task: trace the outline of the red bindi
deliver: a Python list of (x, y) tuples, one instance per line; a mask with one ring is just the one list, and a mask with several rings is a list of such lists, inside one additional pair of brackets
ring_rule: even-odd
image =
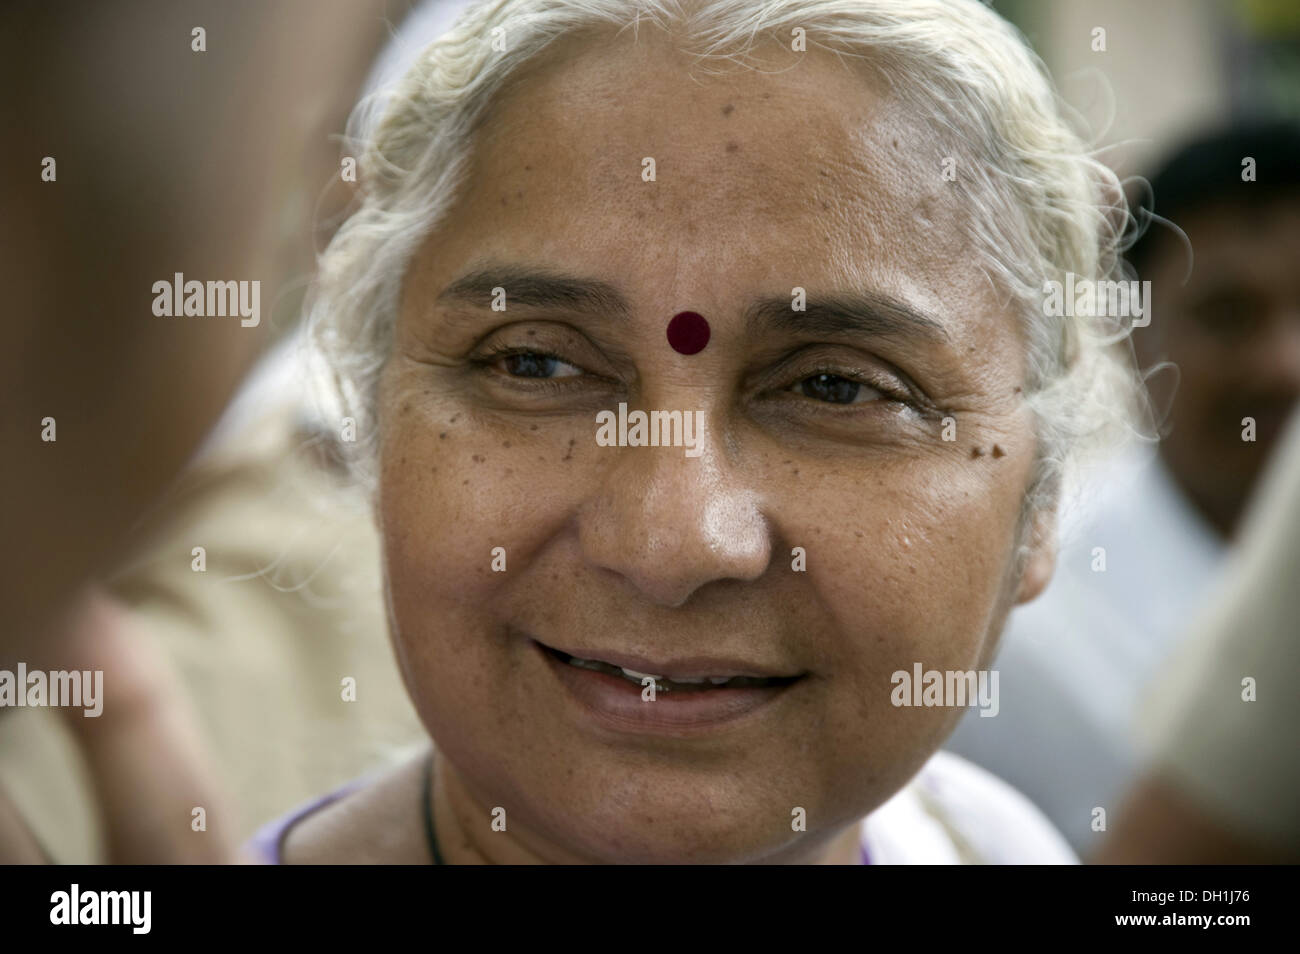
[(673, 316), (667, 327), (667, 336), (670, 346), (679, 353), (685, 355), (695, 354), (704, 349), (710, 339), (710, 328), (706, 319), (698, 313), (691, 311), (685, 311)]

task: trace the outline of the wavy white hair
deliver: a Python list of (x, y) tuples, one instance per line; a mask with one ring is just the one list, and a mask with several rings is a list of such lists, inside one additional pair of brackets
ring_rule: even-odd
[[(961, 171), (953, 185), (967, 208), (972, 236), (988, 274), (1022, 323), (1028, 351), (1025, 397), (1036, 415), (1039, 464), (1021, 515), (1058, 499), (1072, 462), (1132, 431), (1131, 422), (1148, 407), (1123, 329), (1110, 319), (1044, 316), (1044, 280), (1125, 278), (1120, 239), (1129, 218), (1118, 178), (1089, 149), (1077, 122), (1060, 100), (1042, 64), (1014, 28), (977, 0), (482, 0), (468, 4), (447, 32), (422, 49), (402, 78), (362, 99), (348, 126), (348, 153), (359, 157), (359, 205), (338, 231), (319, 262), (319, 274), (307, 302), (309, 331), (329, 365), (345, 409), (358, 423), (352, 463), (362, 485), (373, 488), (377, 431), (376, 384), (390, 349), (401, 284), (412, 254), (448, 210), (461, 186), (475, 130), (508, 80), (558, 38), (654, 25), (666, 29), (699, 64), (745, 64), (760, 35), (774, 35), (788, 44), (795, 27), (803, 28), (810, 47), (834, 51), (883, 76), (892, 92), (937, 128)], [(495, 50), (491, 41), (498, 27), (505, 31), (506, 50)]]

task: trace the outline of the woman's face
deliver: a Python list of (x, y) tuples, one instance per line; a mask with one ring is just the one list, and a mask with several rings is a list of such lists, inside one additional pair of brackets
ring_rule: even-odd
[[(1010, 605), (1035, 596), (1051, 573), (1050, 545), (1036, 544), (1023, 577), (1016, 574), (1017, 519), (1035, 455), (1031, 416), (1022, 402), (1024, 348), (1015, 323), (982, 271), (942, 163), (950, 147), (868, 82), (820, 52), (772, 60), (787, 70), (703, 76), (649, 31), (571, 50), (501, 99), (481, 134), (460, 203), (416, 255), (404, 283), (395, 343), (381, 382), (381, 518), (394, 638), (405, 681), (424, 722), (488, 828), (492, 809), (505, 808), (509, 835), (549, 858), (639, 861), (784, 860), (823, 844), (895, 793), (941, 743), (964, 710), (893, 706), (894, 671), (977, 669), (986, 664)], [(598, 440), (598, 411), (690, 411), (704, 424), (695, 446), (610, 446)], [(657, 689), (651, 702), (640, 683), (562, 662), (545, 647), (655, 675), (782, 677), (752, 688)], [(703, 314), (712, 332), (704, 349), (687, 356), (670, 345), (666, 326), (681, 311)], [(806, 290), (807, 310), (792, 309), (797, 287)]]

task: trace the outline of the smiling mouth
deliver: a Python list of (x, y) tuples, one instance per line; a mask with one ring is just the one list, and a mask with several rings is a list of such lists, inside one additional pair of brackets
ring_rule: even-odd
[(698, 693), (719, 690), (752, 689), (766, 689), (783, 687), (798, 681), (803, 676), (773, 677), (736, 676), (724, 675), (669, 678), (659, 674), (639, 672), (599, 660), (581, 658), (538, 643), (543, 650), (560, 662), (578, 668), (622, 678), (638, 686), (645, 686), (645, 679), (653, 679), (658, 693)]

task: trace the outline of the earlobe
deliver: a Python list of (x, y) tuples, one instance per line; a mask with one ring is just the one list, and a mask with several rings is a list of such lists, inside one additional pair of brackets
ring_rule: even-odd
[(1015, 599), (1016, 604), (1027, 603), (1038, 597), (1048, 585), (1054, 573), (1057, 556), (1057, 515), (1055, 506), (1042, 507), (1033, 518), (1028, 540), (1025, 545), (1028, 551), (1024, 556), (1018, 590)]

